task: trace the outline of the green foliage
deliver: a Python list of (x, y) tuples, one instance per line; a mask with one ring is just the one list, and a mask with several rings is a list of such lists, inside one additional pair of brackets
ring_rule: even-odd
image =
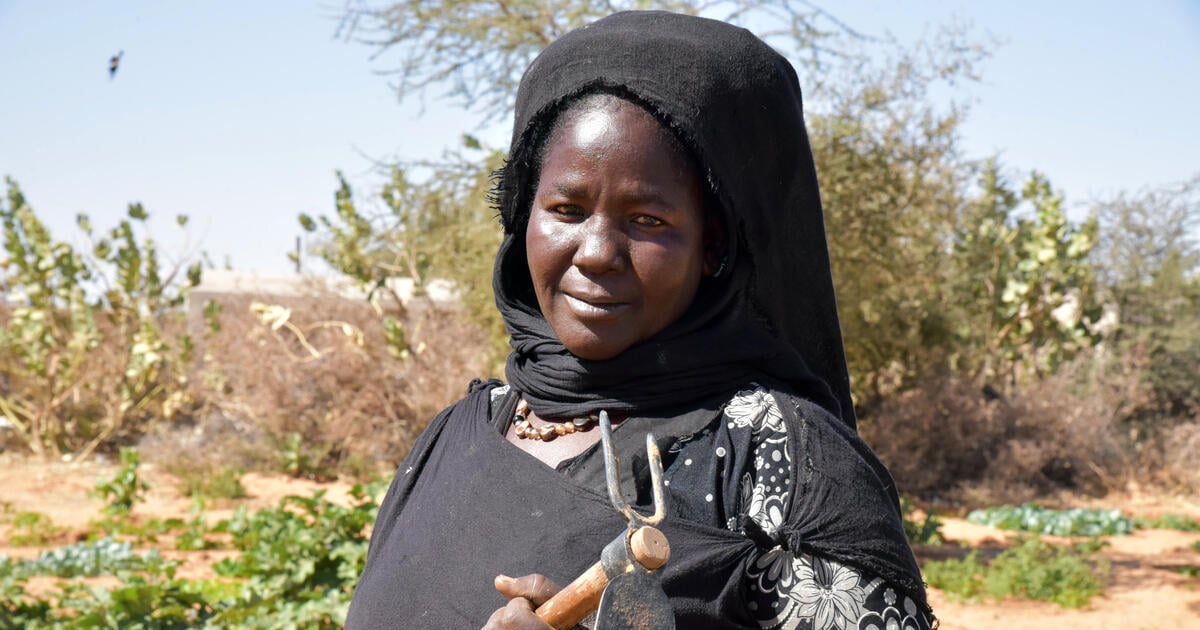
[[(175, 578), (176, 563), (162, 559), (156, 550), (136, 554), (130, 543), (107, 539), (45, 551), (36, 559), (14, 561), (0, 556), (0, 628), (108, 627), (133, 628), (276, 628), (280, 627), (339, 628), (343, 624), (356, 579), (364, 566), (367, 543), (366, 528), (374, 521), (378, 507), (373, 498), (382, 488), (381, 484), (352, 488), (353, 504), (347, 508), (327, 501), (320, 491), (310, 497), (286, 496), (276, 507), (249, 514), (240, 509), (233, 518), (208, 529), (200, 517), (204, 506), (198, 502), (186, 527), (193, 539), (205, 540), (217, 533), (227, 534), (240, 555), (218, 563), (215, 568), (223, 579), (188, 581)], [(68, 579), (60, 583), (57, 591), (35, 596), (24, 589), (27, 579), (43, 574)], [(116, 576), (121, 583), (111, 590), (79, 582), (77, 577)], [(208, 548), (180, 545), (182, 549)]]
[(987, 53), (947, 31), (946, 40), (908, 49), (885, 49), (872, 56), (855, 56), (816, 78), (816, 98), (806, 99), (808, 129), (819, 180), (848, 363), (860, 408), (896, 391), (906, 389), (925, 375), (938, 372), (952, 348), (954, 324), (945, 308), (949, 241), (955, 210), (963, 205), (963, 190), (971, 175), (970, 165), (959, 159), (955, 133), (963, 118), (959, 107), (937, 107), (931, 95), (945, 84), (973, 78), (975, 64)]
[(1127, 405), (1123, 415), (1142, 436), (1169, 425), (1162, 418), (1188, 419), (1200, 412), (1200, 356), (1200, 244), (1200, 174), (1187, 181), (1130, 195), (1122, 194), (1097, 205), (1104, 229), (1095, 260), (1119, 318), (1118, 349), (1143, 363), (1143, 382), (1151, 394), (1147, 402)]
[(37, 455), (55, 455), (67, 450), (84, 457), (116, 436), (170, 414), (180, 405), (185, 380), (183, 368), (190, 342), (186, 338), (175, 348), (166, 343), (165, 329), (183, 316), (180, 310), (189, 287), (199, 281), (199, 266), (187, 270), (188, 280), (176, 278), (179, 268), (163, 275), (155, 242), (137, 235), (148, 215), (140, 204), (130, 205), (127, 219), (97, 238), (89, 217), (80, 214), (76, 222), (93, 245), (89, 256), (65, 242), (55, 240), (27, 202), (17, 184), (9, 178), (6, 203), (0, 202), (4, 255), (0, 260), (0, 287), (14, 306), (0, 326), (0, 371), (8, 385), (0, 396), (0, 411), (13, 426), (21, 440)]
[(324, 449), (306, 444), (300, 434), (294, 432), (287, 435), (280, 450), (281, 470), (292, 477), (329, 481), (337, 478), (336, 471), (325, 465), (328, 460), (327, 445)]
[(122, 448), (120, 452), (121, 467), (111, 479), (97, 479), (94, 496), (106, 502), (105, 514), (111, 517), (128, 516), (136, 502), (144, 498), (145, 493), (151, 486), (139, 476), (140, 453), (134, 448)]
[(129, 543), (105, 538), (91, 542), (85, 542), (41, 552), (37, 558), (12, 562), (0, 568), (0, 572), (6, 575), (24, 577), (43, 575), (67, 578), (76, 577), (91, 577), (116, 574), (123, 571), (142, 570), (156, 570), (167, 565), (155, 549), (141, 554), (135, 553)]
[[(133, 553), (125, 542), (101, 541), (46, 552), (36, 560), (14, 563), (0, 560), (0, 628), (50, 628), (73, 627), (96, 628), (190, 628), (199, 625), (212, 614), (203, 594), (193, 585), (174, 578), (176, 563), (162, 560), (155, 550), (139, 555)], [(113, 575), (120, 579), (121, 584), (111, 590), (74, 580), (59, 583), (58, 590), (45, 595), (35, 596), (25, 591), (24, 583), (31, 575), (51, 575), (64, 578), (72, 578)]]
[(980, 561), (977, 550), (969, 552), (964, 558), (927, 562), (922, 569), (923, 576), (927, 584), (944, 592), (957, 600), (972, 601), (980, 599), (984, 592), (984, 579), (988, 567)]
[(925, 564), (924, 575), (929, 585), (944, 591), (956, 599), (976, 600), (985, 596), (998, 600), (1014, 598), (1053, 602), (1065, 607), (1078, 608), (1086, 606), (1091, 599), (1102, 592), (1109, 567), (1104, 561), (1091, 559), (1088, 553), (1068, 547), (1053, 546), (1035, 537), (1021, 541), (1019, 545), (1003, 552), (986, 565), (980, 561), (977, 552), (973, 552), (961, 560), (936, 561)]
[(1179, 565), (1171, 567), (1169, 569), (1183, 576), (1191, 578), (1200, 577), (1200, 565)]
[(1044, 508), (1032, 503), (1027, 503), (1020, 506), (1002, 506), (972, 511), (966, 519), (970, 522), (1009, 530), (1059, 536), (1101, 536), (1130, 534), (1134, 528), (1134, 521), (1116, 509), (1101, 510), (1078, 508), (1059, 510)]
[(11, 517), (8, 544), (16, 547), (25, 546), (44, 546), (64, 533), (64, 529), (55, 525), (50, 517), (42, 513), (27, 511), (15, 514)]
[(907, 538), (910, 544), (943, 544), (945, 539), (941, 531), (942, 522), (933, 511), (926, 511), (924, 518), (919, 521), (913, 518), (916, 506), (909, 497), (901, 497), (901, 503), (903, 518), (903, 527)]
[[(1033, 172), (1019, 195), (1006, 187), (995, 163), (988, 163), (982, 174), (980, 195), (965, 208), (955, 233), (956, 296), (964, 302), (967, 315), (958, 332), (964, 351), (958, 365), (990, 381), (1017, 385), (1023, 377), (1052, 374), (1062, 363), (1100, 338), (1094, 326), (1103, 312), (1096, 302), (1089, 254), (1096, 243), (1098, 224), (1094, 217), (1077, 226), (1067, 222), (1061, 195), (1053, 191), (1047, 178)], [(1022, 203), (1030, 206), (1032, 217), (1017, 216)]]
[(336, 270), (350, 277), (367, 293), (380, 316), (380, 325), (390, 352), (404, 359), (421, 347), (422, 340), (404, 328), (402, 320), (384, 311), (405, 304), (394, 279), (411, 279), (417, 299), (428, 294), (431, 279), (448, 279), (467, 316), (490, 332), (498, 356), (503, 342), (503, 325), (494, 307), (489, 272), (502, 234), (486, 201), (492, 171), (499, 167), (504, 156), (501, 151), (480, 147), (478, 141), (448, 153), (441, 162), (395, 165), (371, 207), (356, 202), (348, 182), (339, 174), (339, 187), (335, 195), (335, 213), (316, 217), (300, 216), (300, 225), (308, 231), (320, 231), (315, 253)]
[(1065, 607), (1080, 608), (1103, 591), (1103, 580), (1108, 572), (1108, 566), (1102, 562), (1091, 562), (1084, 556), (1066, 547), (1054, 547), (1034, 537), (999, 555), (989, 566), (984, 583), (986, 592), (997, 599), (1011, 597), (1055, 602)]
[(214, 468), (206, 466), (184, 470), (178, 470), (174, 473), (181, 479), (183, 494), (198, 499), (236, 499), (248, 496), (245, 486), (241, 482), (243, 471), (234, 468), (220, 467)]
[(1136, 528), (1157, 529), (1166, 529), (1189, 532), (1200, 532), (1200, 521), (1194, 518), (1176, 514), (1166, 514), (1151, 518), (1139, 518), (1135, 519)]
[(373, 522), (378, 508), (370, 496), (378, 489), (357, 485), (351, 493), (356, 502), (352, 507), (342, 507), (325, 500), (321, 491), (307, 498), (293, 496), (284, 498), (277, 507), (248, 515), (241, 509), (224, 528), (232, 537), (234, 547), (243, 552), (239, 557), (222, 561), (213, 568), (222, 576), (246, 579), (236, 600), (216, 618), (217, 623), (247, 627), (293, 627), (336, 628), (343, 624), (354, 585), (364, 565), (368, 539), (364, 529)]

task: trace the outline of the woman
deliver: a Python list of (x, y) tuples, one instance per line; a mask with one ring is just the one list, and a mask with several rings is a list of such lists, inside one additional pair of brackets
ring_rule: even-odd
[(545, 628), (531, 610), (598, 559), (601, 548), (626, 526), (608, 504), (594, 416), (602, 409), (612, 415), (629, 501), (646, 506), (650, 494), (640, 442), (652, 431), (662, 449), (670, 510), (662, 526), (673, 552), (661, 575), (680, 628), (927, 627), (931, 618), (918, 570), (903, 534), (896, 492), (886, 470), (856, 435), (816, 181), (794, 69), (749, 32), (719, 22), (658, 11), (614, 15), (556, 40), (529, 67), (518, 92), (512, 149), (494, 191), (506, 234), (495, 264), (494, 289), (514, 348), (506, 366), (507, 383), (475, 383), (467, 396), (435, 418), (400, 468), (379, 513), (367, 561), (349, 616), (347, 627), (436, 627)]

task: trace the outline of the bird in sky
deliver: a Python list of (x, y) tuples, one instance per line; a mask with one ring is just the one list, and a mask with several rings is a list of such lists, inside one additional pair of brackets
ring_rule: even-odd
[(114, 77), (118, 69), (121, 57), (123, 56), (123, 49), (109, 59), (109, 68), (110, 80)]

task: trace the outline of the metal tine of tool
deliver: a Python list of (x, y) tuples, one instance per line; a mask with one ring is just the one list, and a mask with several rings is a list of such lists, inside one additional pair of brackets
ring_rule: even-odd
[(603, 451), (605, 458), (606, 484), (610, 500), (615, 510), (623, 514), (631, 526), (652, 526), (662, 522), (666, 514), (666, 503), (661, 454), (652, 434), (646, 434), (646, 447), (651, 476), (654, 511), (651, 515), (644, 515), (633, 509), (623, 497), (620, 481), (620, 461), (613, 446), (611, 422), (606, 411), (601, 411), (599, 415)]

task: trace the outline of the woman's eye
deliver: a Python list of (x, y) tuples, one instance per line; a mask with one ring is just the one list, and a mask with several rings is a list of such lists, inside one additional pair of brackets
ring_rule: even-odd
[(571, 205), (555, 205), (548, 208), (548, 212), (565, 217), (576, 217), (582, 215), (582, 209), (577, 206)]
[(649, 227), (655, 227), (665, 225), (664, 221), (656, 217), (648, 215), (640, 215), (634, 218), (634, 222), (642, 226)]

